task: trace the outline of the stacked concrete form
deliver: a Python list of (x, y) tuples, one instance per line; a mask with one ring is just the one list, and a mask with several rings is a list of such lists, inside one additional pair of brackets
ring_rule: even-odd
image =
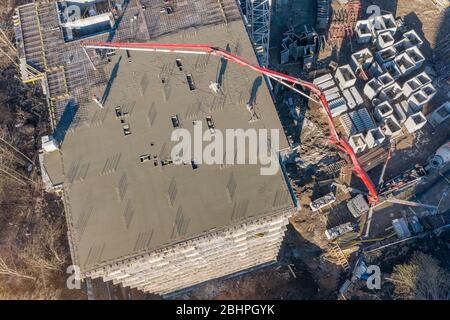
[(435, 127), (449, 120), (450, 118), (450, 102), (448, 101), (447, 101), (438, 108), (432, 113), (430, 114), (429, 119), (430, 123)]
[(404, 124), (409, 133), (412, 133), (416, 131), (421, 129), (427, 122), (426, 118), (425, 117), (422, 112), (418, 112), (418, 113), (412, 115), (408, 117)]
[(349, 143), (352, 148), (353, 148), (354, 152), (358, 154), (359, 153), (363, 152), (367, 147), (367, 145), (363, 134), (358, 134), (351, 136), (349, 139)]
[(375, 128), (368, 131), (366, 137), (365, 135), (365, 140), (368, 147), (369, 148), (373, 148), (377, 146), (382, 144), (385, 140), (385, 135), (381, 129), (382, 128)]
[[(348, 65), (336, 66), (336, 71), (332, 78), (328, 75), (313, 80), (324, 92), (333, 117), (339, 117), (340, 125), (355, 153), (363, 153), (362, 157), (366, 156), (365, 151), (382, 145), (392, 139), (396, 139), (406, 133), (411, 134), (421, 129), (428, 122), (423, 113), (424, 106), (431, 101), (437, 92), (429, 75), (422, 70), (425, 62), (425, 57), (421, 50), (423, 41), (415, 30), (408, 30), (401, 19), (396, 20), (392, 14), (386, 14), (379, 16), (374, 16), (365, 20), (360, 20), (355, 23), (354, 33), (359, 44), (359, 51), (352, 54)], [(448, 106), (445, 105), (428, 118), (434, 125), (438, 125), (448, 119)]]
[[(391, 14), (385, 14), (356, 22), (354, 30), (358, 43), (368, 46), (352, 54), (349, 65), (338, 66), (332, 79), (329, 74), (314, 81), (325, 93), (333, 118), (338, 116), (341, 126), (355, 152), (360, 153), (381, 145), (387, 140), (397, 138), (403, 134), (403, 127), (407, 133), (413, 133), (423, 128), (427, 121), (423, 114), (423, 107), (435, 96), (437, 91), (432, 84), (432, 80), (426, 72), (420, 72), (426, 59), (421, 51), (423, 41), (415, 30), (405, 31), (405, 26)], [(447, 106), (442, 106), (434, 117), (429, 116), (437, 125), (447, 119)], [(377, 123), (373, 122), (374, 117)], [(365, 97), (361, 96), (360, 91)]]
[[(402, 34), (396, 31), (403, 29), (397, 27), (395, 19), (391, 14), (364, 20), (358, 21), (355, 28), (356, 35), (359, 43), (376, 44), (377, 50), (373, 55), (376, 61), (383, 71), (381, 75), (378, 71), (371, 74), (368, 70), (368, 65), (373, 64), (372, 53), (369, 49), (364, 49), (355, 55), (361, 57), (357, 65), (364, 68), (368, 77), (364, 89), (365, 96), (372, 101), (375, 108), (374, 115), (382, 127), (385, 135), (390, 136), (400, 135), (399, 124), (404, 124), (407, 131), (411, 133), (423, 127), (424, 118), (422, 113), (423, 106), (435, 96), (436, 90), (431, 82), (431, 78), (424, 72), (413, 77), (409, 76), (422, 68), (425, 58), (420, 49), (424, 42), (413, 29)], [(355, 58), (351, 58), (354, 66)], [(398, 81), (402, 81), (402, 87)], [(369, 134), (369, 140), (373, 140)]]
[(352, 87), (356, 82), (356, 77), (351, 68), (350, 65), (345, 65), (337, 68), (335, 76), (338, 82), (339, 87), (343, 90), (347, 88)]
[(281, 64), (288, 63), (292, 58), (295, 62), (301, 60), (303, 65), (304, 70), (311, 68), (316, 59), (318, 52), (323, 49), (324, 43), (323, 39), (319, 35), (316, 31), (312, 30), (308, 31), (305, 27), (305, 31), (300, 34), (296, 34), (293, 29), (288, 30), (283, 36), (281, 47), (282, 49), (280, 53), (280, 60)]
[[(374, 39), (378, 41), (380, 35), (385, 35), (387, 31), (393, 35), (397, 32), (397, 26), (394, 18), (392, 14), (386, 14), (388, 15), (375, 16), (366, 20), (360, 20), (356, 22), (355, 29), (356, 36), (359, 43), (370, 43)], [(381, 39), (382, 43), (387, 41)], [(388, 40), (389, 42), (392, 40)]]

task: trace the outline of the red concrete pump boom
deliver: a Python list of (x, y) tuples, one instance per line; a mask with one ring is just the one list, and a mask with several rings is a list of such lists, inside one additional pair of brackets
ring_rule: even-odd
[(325, 96), (321, 90), (313, 84), (285, 74), (252, 64), (244, 59), (223, 49), (214, 47), (204, 44), (171, 44), (149, 43), (101, 42), (82, 42), (81, 45), (86, 48), (101, 49), (114, 49), (170, 53), (191, 54), (208, 54), (223, 58), (244, 67), (250, 68), (256, 72), (264, 75), (304, 95), (306, 95), (294, 87), (298, 85), (305, 89), (310, 90), (314, 97), (318, 97), (319, 101), (311, 97), (307, 96), (310, 99), (320, 104), (325, 112), (330, 131), (330, 142), (346, 153), (348, 154), (353, 165), (353, 170), (364, 183), (369, 192), (369, 203), (378, 203), (380, 200), (376, 189), (370, 178), (361, 166), (357, 157), (352, 148), (344, 138), (340, 137), (336, 130)]

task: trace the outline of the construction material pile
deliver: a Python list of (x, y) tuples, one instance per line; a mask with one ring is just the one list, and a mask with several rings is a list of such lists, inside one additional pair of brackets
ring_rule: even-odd
[(351, 55), (350, 63), (338, 67), (334, 75), (326, 74), (316, 78), (314, 82), (325, 94), (331, 113), (334, 118), (338, 117), (350, 145), (356, 153), (360, 153), (407, 134), (411, 134), (423, 128), (427, 121), (423, 111), (424, 106), (438, 93), (432, 83), (432, 78), (425, 71), (421, 72), (425, 59), (420, 49), (423, 41), (414, 30), (405, 31), (403, 25), (399, 24), (391, 13), (356, 22), (355, 31), (357, 42), (365, 48)]

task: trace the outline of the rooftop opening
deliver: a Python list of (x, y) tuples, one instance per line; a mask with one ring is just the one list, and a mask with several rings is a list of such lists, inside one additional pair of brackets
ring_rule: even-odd
[(436, 93), (436, 89), (432, 86), (430, 85), (426, 86), (421, 90), (428, 96), (432, 96)]
[(191, 165), (193, 170), (196, 170), (198, 167), (198, 165), (195, 160), (191, 160)]
[(117, 118), (121, 118), (123, 114), (122, 113), (120, 105), (119, 107), (118, 105), (115, 109), (116, 116)]
[(414, 62), (405, 55), (400, 55), (396, 60), (397, 64), (402, 72), (406, 71), (414, 66)]
[(163, 10), (161, 12), (166, 14), (169, 15), (173, 13), (174, 12), (173, 7), (169, 6), (165, 6)]
[(208, 127), (211, 133), (214, 133), (215, 131), (215, 125), (213, 120), (211, 116), (207, 116), (206, 119)]
[(131, 134), (131, 130), (129, 124), (127, 124), (123, 126), (123, 131), (125, 136), (126, 136)]
[(358, 135), (354, 135), (349, 138), (349, 143), (350, 145), (356, 153), (359, 153), (365, 150), (367, 146), (363, 135), (361, 134), (356, 134)]
[(177, 60), (176, 58), (176, 64), (179, 70), (181, 71), (183, 70), (183, 66), (181, 61), (182, 60), (178, 58)]
[(358, 146), (364, 145), (365, 143), (364, 139), (360, 136), (356, 135), (358, 136), (353, 136), (350, 138), (355, 145)]
[(433, 88), (429, 87), (424, 87), (426, 88), (423, 88), (424, 93), (429, 96), (433, 94), (434, 94), (435, 90), (434, 92)]
[(151, 155), (149, 154), (144, 154), (146, 155), (141, 155), (140, 157), (140, 161), (141, 163), (146, 162), (151, 160)]
[(412, 48), (407, 50), (409, 57), (416, 63), (418, 63), (424, 61), (424, 57), (416, 47), (414, 47)]
[(187, 81), (190, 91), (192, 91), (196, 89), (192, 75), (193, 74), (186, 74), (186, 77)]
[(357, 69), (361, 66), (366, 69), (368, 68), (373, 61), (373, 56), (369, 49), (364, 49), (352, 55), (353, 64), (353, 67)]
[(390, 37), (386, 34), (382, 35), (381, 37), (384, 42), (387, 42), (391, 40), (393, 38), (391, 37)]
[(398, 95), (402, 93), (402, 91), (400, 87), (396, 84), (393, 85), (389, 87), (384, 91), (386, 95), (387, 95), (389, 99), (396, 99)]
[(394, 39), (392, 35), (389, 31), (386, 31), (379, 35), (378, 41), (380, 47), (387, 47), (393, 44), (394, 43)]
[(175, 115), (171, 117), (172, 124), (174, 128), (178, 128), (180, 127), (180, 123), (179, 120), (178, 115)]

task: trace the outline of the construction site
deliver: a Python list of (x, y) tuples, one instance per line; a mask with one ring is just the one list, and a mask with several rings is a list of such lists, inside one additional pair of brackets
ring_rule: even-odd
[[(47, 110), (36, 120), (44, 127), (34, 134), (37, 147), (26, 149), (3, 133), (1, 176), (26, 189), (28, 185), (46, 195), (50, 206), (62, 202), (71, 265), (77, 266), (87, 299), (173, 298), (178, 299), (394, 299), (396, 282), (391, 280), (397, 264), (408, 262), (417, 250), (433, 257), (447, 273), (450, 268), (449, 252), (450, 202), (450, 12), (448, 1), (326, 0), (75, 0), (67, 1), (23, 1), (12, 6), (8, 22), (1, 30), (0, 54), (14, 70), (24, 90), (42, 98), (30, 104)], [(201, 126), (212, 132), (229, 129), (280, 129), (280, 143), (276, 152), (281, 169), (274, 175), (260, 175), (261, 165), (199, 164), (196, 158), (177, 166), (170, 154), (175, 144), (170, 138), (175, 129), (182, 128), (194, 133)], [(364, 287), (371, 265), (381, 266), (385, 287), (374, 293)]]

